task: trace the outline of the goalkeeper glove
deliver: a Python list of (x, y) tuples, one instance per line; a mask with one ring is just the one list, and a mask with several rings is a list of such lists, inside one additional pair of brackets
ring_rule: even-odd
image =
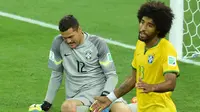
[(52, 105), (53, 104), (48, 103), (50, 102), (44, 101), (42, 105), (41, 106), (42, 110), (47, 111), (49, 110)]

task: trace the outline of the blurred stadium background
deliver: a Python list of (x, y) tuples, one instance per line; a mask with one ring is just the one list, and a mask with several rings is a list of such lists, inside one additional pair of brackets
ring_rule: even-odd
[[(27, 112), (30, 105), (36, 103), (42, 103), (45, 96), (50, 75), (50, 71), (47, 67), (48, 55), (52, 40), (59, 32), (54, 29), (43, 27), (36, 25), (2, 16), (0, 16), (0, 61), (0, 112)], [(126, 44), (134, 46), (136, 42), (138, 33), (138, 21), (136, 16), (139, 6), (147, 0), (144, 0), (83, 0), (28, 0), (0, 0), (0, 11), (33, 19), (55, 25), (57, 25), (60, 18), (67, 14), (73, 14), (79, 21), (84, 31)], [(198, 71), (199, 67), (196, 65), (179, 62), (181, 72), (181, 76), (177, 80), (177, 86), (172, 96), (177, 108), (178, 112), (200, 112), (200, 87), (200, 75)], [(112, 55), (115, 62), (119, 79), (118, 87), (131, 72), (131, 63), (133, 55), (133, 50), (110, 44), (109, 45)], [(64, 87), (63, 84), (59, 90), (53, 105), (51, 112), (59, 112), (60, 106), (65, 97), (64, 92)], [(134, 89), (123, 97), (130, 103), (131, 98), (135, 95), (135, 90)], [(196, 0), (189, 0), (192, 1), (199, 1), (197, 2), (191, 2), (193, 6), (199, 5), (200, 1)], [(169, 0), (161, 0), (168, 4), (169, 4)], [(200, 9), (197, 15), (200, 18)]]

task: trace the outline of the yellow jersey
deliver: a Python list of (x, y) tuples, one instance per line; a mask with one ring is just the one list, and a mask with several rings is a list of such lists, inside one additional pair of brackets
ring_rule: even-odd
[[(136, 71), (136, 84), (139, 80), (139, 78), (143, 78), (142, 79), (145, 83), (152, 84), (157, 84), (165, 81), (165, 76), (164, 78), (165, 73), (172, 72), (176, 72), (178, 77), (179, 73), (179, 68), (177, 62), (177, 54), (173, 46), (169, 41), (162, 37), (156, 45), (151, 48), (147, 49), (145, 47), (145, 43), (139, 40), (138, 41), (136, 45), (136, 49), (134, 53), (134, 57), (132, 63), (132, 67), (137, 70)], [(176, 112), (176, 108), (171, 98), (171, 92), (158, 93), (156, 92), (142, 93), (143, 89), (136, 89), (136, 94), (138, 102), (138, 112)]]

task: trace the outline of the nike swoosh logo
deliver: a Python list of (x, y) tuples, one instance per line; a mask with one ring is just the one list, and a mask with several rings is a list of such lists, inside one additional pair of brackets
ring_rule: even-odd
[(69, 56), (71, 54), (64, 54), (64, 56)]

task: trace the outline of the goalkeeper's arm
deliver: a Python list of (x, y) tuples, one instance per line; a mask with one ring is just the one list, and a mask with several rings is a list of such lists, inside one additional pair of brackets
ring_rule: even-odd
[(60, 85), (61, 85), (63, 73), (55, 71), (52, 71), (51, 76), (49, 83), (48, 88), (44, 102), (41, 107), (43, 108), (41, 109), (46, 111), (50, 109), (48, 108), (50, 108), (55, 97), (58, 89), (59, 89)]

